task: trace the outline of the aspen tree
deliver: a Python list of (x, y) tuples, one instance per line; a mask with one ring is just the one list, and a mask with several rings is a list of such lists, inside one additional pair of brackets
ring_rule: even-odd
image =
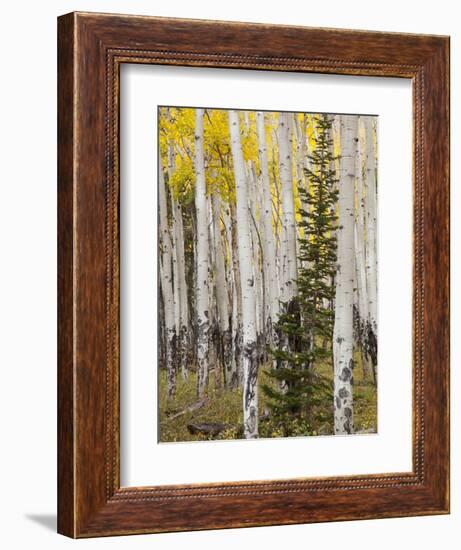
[(354, 195), (356, 171), (355, 155), (358, 136), (357, 117), (350, 115), (342, 115), (340, 126), (341, 155), (340, 162), (339, 201), (339, 221), (337, 231), (337, 265), (335, 311), (335, 318), (333, 338), (334, 373), (334, 434), (348, 434), (354, 432), (353, 411), (353, 295), (355, 277), (354, 217)]
[(172, 258), (172, 246), (168, 221), (167, 202), (163, 168), (159, 162), (159, 229), (160, 259), (159, 263), (161, 290), (163, 295), (164, 313), (165, 347), (165, 355), (167, 375), (167, 389), (168, 397), (174, 396), (176, 389), (176, 333), (175, 310), (173, 283)]
[(194, 159), (195, 165), (195, 201), (197, 234), (196, 239), (196, 326), (197, 366), (197, 395), (202, 398), (207, 390), (209, 365), (209, 337), (210, 315), (209, 292), (209, 247), (208, 214), (206, 190), (204, 148), (204, 109), (195, 109), (195, 155)]
[(265, 116), (263, 112), (256, 112), (256, 119), (258, 142), (258, 151), (259, 157), (262, 194), (262, 209), (261, 213), (263, 232), (263, 257), (264, 255), (263, 267), (265, 274), (265, 288), (268, 298), (266, 301), (266, 330), (269, 337), (269, 343), (272, 345), (276, 343), (276, 333), (273, 328), (278, 319), (279, 309), (279, 296), (276, 264), (275, 247), (275, 240), (273, 224), (272, 202), (268, 164), (268, 158), (266, 138)]
[(248, 190), (240, 133), (239, 112), (230, 110), (229, 115), (229, 123), (236, 192), (236, 210), (238, 247), (241, 281), (242, 309), (242, 323), (243, 345), (242, 355), (243, 371), (243, 413), (244, 435), (248, 439), (258, 437), (258, 392), (257, 383), (258, 369), (256, 349), (257, 345), (256, 338), (256, 318), (254, 284), (251, 261), (252, 261), (252, 250), (250, 220), (248, 209)]

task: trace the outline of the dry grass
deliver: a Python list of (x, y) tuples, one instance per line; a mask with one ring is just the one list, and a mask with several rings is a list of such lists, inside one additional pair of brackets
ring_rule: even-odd
[[(197, 441), (211, 439), (204, 436), (190, 434), (187, 428), (188, 423), (220, 423), (232, 426), (220, 434), (219, 439), (236, 439), (241, 438), (242, 412), (242, 395), (240, 390), (233, 392), (215, 387), (214, 372), (210, 374), (207, 403), (200, 409), (186, 413), (172, 420), (167, 417), (183, 410), (197, 401), (196, 390), (196, 378), (195, 373), (191, 373), (188, 379), (184, 381), (179, 374), (177, 381), (177, 391), (174, 399), (166, 400), (166, 371), (161, 371), (159, 376), (160, 426), (159, 434), (162, 442)], [(355, 353), (354, 384), (354, 421), (356, 433), (376, 433), (377, 421), (377, 391), (370, 374), (364, 378), (360, 353)], [(332, 420), (318, 427), (316, 435), (332, 435), (333, 425)], [(331, 365), (325, 364), (319, 364), (317, 368), (319, 372), (332, 380), (332, 372)], [(274, 384), (273, 380), (266, 376), (262, 368), (259, 377), (259, 384)], [(266, 401), (265, 396), (260, 390), (259, 395), (259, 402), (260, 414), (264, 413)], [(271, 437), (278, 437), (279, 433), (273, 433)]]

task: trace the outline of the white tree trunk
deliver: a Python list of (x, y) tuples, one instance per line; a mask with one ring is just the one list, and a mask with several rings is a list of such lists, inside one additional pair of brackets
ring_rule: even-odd
[(250, 226), (251, 230), (253, 257), (252, 266), (253, 270), (254, 290), (255, 296), (257, 341), (259, 342), (259, 337), (265, 330), (263, 319), (264, 319), (264, 305), (263, 286), (262, 279), (264, 275), (262, 271), (262, 265), (260, 262), (261, 251), (262, 246), (261, 237), (258, 224), (258, 216), (257, 185), (257, 181), (253, 163), (249, 160), (246, 166), (246, 176), (248, 188), (249, 202)]
[(359, 139), (357, 143), (358, 150), (356, 158), (356, 172), (357, 176), (356, 181), (356, 208), (357, 206), (355, 229), (356, 267), (357, 293), (358, 297), (357, 304), (357, 308), (356, 329), (358, 333), (358, 341), (360, 345), (363, 370), (363, 378), (365, 378), (369, 369), (368, 361), (369, 357), (367, 352), (368, 346), (369, 300), (368, 299), (366, 269), (365, 248), (365, 200), (363, 175), (365, 163), (364, 144), (361, 138), (361, 117), (359, 120)]
[(273, 215), (272, 200), (268, 167), (268, 158), (266, 138), (265, 120), (265, 116), (263, 112), (257, 112), (256, 117), (258, 141), (258, 146), (261, 174), (262, 200), (262, 208), (261, 212), (263, 232), (263, 253), (265, 278), (266, 306), (267, 311), (265, 316), (266, 328), (271, 344), (275, 344), (276, 336), (273, 327), (278, 320), (279, 310), (279, 287), (277, 277), (274, 231), (273, 224)]
[[(180, 313), (179, 286), (176, 244), (177, 240), (176, 227), (176, 215), (175, 202), (171, 188), (170, 186), (171, 212), (172, 216), (171, 227), (171, 255), (172, 263), (173, 283), (174, 305), (174, 311), (176, 330), (176, 343), (177, 361), (180, 351), (179, 341), (180, 327)], [(170, 143), (168, 147), (168, 163), (167, 170), (169, 183), (171, 182), (175, 167), (175, 157), (173, 148)]]
[(279, 113), (279, 166), (281, 187), (282, 209), (282, 245), (283, 257), (282, 259), (284, 267), (283, 272), (284, 279), (282, 282), (282, 300), (287, 304), (297, 293), (297, 287), (296, 283), (297, 273), (296, 236), (295, 210), (293, 188), (292, 144), (290, 119), (290, 115), (286, 113)]
[(240, 355), (238, 346), (240, 330), (240, 312), (241, 308), (239, 306), (241, 299), (237, 252), (235, 248), (235, 238), (236, 232), (234, 216), (231, 216), (231, 206), (229, 204), (224, 208), (220, 207), (225, 228), (227, 248), (227, 272), (228, 290), (230, 313), (231, 348), (230, 353), (231, 357), (230, 372), (226, 372), (226, 387), (234, 390), (238, 387), (239, 375), (239, 361)]
[(209, 336), (210, 309), (209, 300), (209, 238), (204, 155), (204, 134), (203, 127), (204, 109), (196, 109), (195, 114), (195, 174), (196, 178), (195, 189), (195, 199), (197, 234), (196, 255), (196, 299), (197, 345), (197, 392), (199, 397), (203, 397), (208, 386)]
[(215, 277), (217, 308), (220, 333), (220, 350), (221, 360), (225, 376), (226, 385), (228, 385), (228, 381), (232, 379), (233, 371), (231, 352), (231, 344), (232, 338), (231, 333), (229, 304), (228, 285), (226, 277), (226, 272), (221, 230), (221, 202), (218, 190), (212, 195), (213, 219), (213, 226), (215, 257)]
[(305, 133), (297, 114), (292, 115), (293, 128), (295, 133), (296, 139), (296, 175), (297, 185), (304, 188), (304, 170), (305, 148)]
[(236, 210), (235, 205), (230, 205), (231, 217), (232, 255), (232, 337), (233, 353), (234, 369), (236, 373), (236, 377), (232, 383), (234, 390), (239, 384), (243, 384), (242, 340), (242, 302), (241, 279), (238, 245)]
[(371, 360), (374, 378), (376, 382), (377, 352), (377, 332), (378, 328), (377, 295), (377, 198), (376, 164), (373, 121), (372, 117), (364, 117), (365, 134), (366, 142), (366, 188), (365, 205), (366, 227), (366, 238), (365, 255), (368, 301), (369, 324), (368, 345), (368, 353)]
[[(308, 131), (307, 129), (308, 121), (313, 124), (311, 121), (314, 115), (308, 115), (304, 114), (303, 119), (304, 144), (305, 148), (305, 153), (303, 156), (304, 163), (303, 166), (304, 170), (310, 170), (312, 167), (311, 159), (309, 157), (312, 153), (312, 148), (309, 139)], [(310, 191), (310, 181), (309, 177), (306, 177), (306, 191)]]
[[(297, 190), (301, 189), (306, 190), (307, 186), (306, 183), (309, 179), (305, 177), (304, 169), (307, 155), (306, 154), (306, 142), (304, 120), (305, 115), (303, 115), (303, 123), (301, 123), (297, 114), (293, 114), (292, 117), (293, 128), (296, 139), (296, 180)], [(305, 196), (299, 193), (299, 196), (301, 207), (304, 211), (308, 211), (308, 203)], [(299, 251), (299, 240), (302, 236), (302, 228), (298, 226), (297, 231), (298, 244), (297, 248)]]
[(254, 285), (252, 266), (251, 229), (248, 208), (248, 193), (243, 154), (241, 145), (239, 116), (237, 111), (229, 110), (229, 122), (236, 191), (236, 204), (238, 247), (241, 281), (242, 303), (243, 363), (243, 410), (244, 432), (245, 438), (256, 438), (258, 434), (258, 390), (257, 386), (258, 368), (256, 353), (256, 319)]
[(175, 292), (175, 302), (177, 314), (177, 341), (178, 361), (180, 364), (181, 372), (183, 379), (187, 379), (188, 375), (188, 355), (189, 333), (188, 327), (189, 321), (189, 314), (188, 297), (185, 266), (184, 239), (183, 219), (182, 208), (179, 202), (172, 197), (173, 230), (174, 240), (174, 248), (175, 260), (174, 264)]
[(363, 161), (364, 157), (363, 150), (363, 145), (359, 137), (357, 144), (358, 150), (356, 158), (356, 172), (357, 176), (356, 180), (357, 184), (356, 188), (357, 192), (356, 240), (357, 283), (359, 299), (358, 308), (361, 323), (365, 323), (368, 318), (368, 300), (366, 274), (365, 257), (365, 201), (363, 185)]
[[(172, 220), (171, 221), (171, 256), (172, 262), (173, 284), (174, 306), (175, 325), (176, 327), (177, 345), (179, 340), (180, 320), (180, 312), (179, 289), (178, 271), (176, 246), (177, 242), (174, 200), (170, 190)], [(178, 345), (177, 347), (177, 353), (179, 352)]]
[(335, 309), (335, 318), (333, 340), (334, 370), (334, 434), (352, 434), (354, 429), (353, 418), (353, 297), (355, 277), (354, 216), (355, 162), (356, 140), (358, 136), (356, 116), (342, 115), (341, 120), (341, 148), (339, 198), (339, 220), (337, 232), (337, 244), (338, 248)]
[(220, 332), (219, 321), (219, 315), (217, 310), (216, 287), (216, 257), (215, 238), (213, 214), (211, 195), (207, 194), (208, 229), (209, 233), (209, 272), (209, 317), (208, 360), (209, 370), (213, 369), (214, 373), (214, 385), (216, 390), (222, 388), (222, 377), (221, 362), (219, 359), (219, 336)]
[[(356, 252), (356, 276), (357, 280), (358, 306), (358, 312), (360, 324), (360, 330), (362, 331), (364, 325), (368, 319), (368, 303), (366, 279), (364, 251), (364, 238), (363, 227), (357, 219), (355, 227), (354, 236)], [(362, 338), (360, 335), (360, 341)]]
[(373, 125), (371, 117), (364, 117), (365, 132), (366, 140), (366, 195), (365, 202), (367, 233), (366, 260), (366, 266), (368, 287), (370, 318), (375, 330), (377, 327), (377, 266), (376, 243), (376, 211), (377, 207), (376, 200), (376, 165), (374, 145)]
[(273, 216), (275, 239), (275, 258), (279, 295), (279, 304), (283, 300), (284, 288), (283, 282), (285, 278), (284, 276), (283, 261), (284, 256), (283, 245), (283, 224), (281, 216), (282, 207), (280, 194), (281, 192), (280, 179), (277, 175), (275, 165), (277, 164), (278, 154), (276, 145), (278, 144), (278, 131), (272, 126), (271, 137), (272, 146), (271, 148), (272, 174), (274, 194), (273, 201)]
[[(188, 294), (185, 272), (184, 238), (183, 219), (182, 207), (179, 201), (174, 198), (173, 193), (171, 193), (172, 226), (173, 264), (175, 306), (177, 353), (177, 362), (180, 367), (183, 379), (188, 378), (188, 355), (189, 335), (188, 331), (189, 319)], [(168, 177), (170, 183), (176, 168), (174, 143), (170, 143), (168, 147)]]
[(160, 260), (159, 264), (160, 270), (160, 282), (164, 305), (165, 347), (165, 353), (167, 376), (167, 392), (169, 398), (176, 393), (176, 336), (175, 307), (173, 283), (172, 256), (172, 247), (167, 212), (167, 205), (166, 192), (163, 169), (159, 164), (159, 220)]
[(176, 214), (177, 224), (176, 228), (177, 234), (177, 242), (178, 270), (180, 313), (180, 333), (181, 359), (181, 366), (183, 377), (187, 379), (188, 373), (188, 350), (190, 337), (189, 334), (189, 309), (188, 288), (186, 278), (186, 269), (184, 245), (184, 237), (183, 214), (181, 205), (176, 201)]

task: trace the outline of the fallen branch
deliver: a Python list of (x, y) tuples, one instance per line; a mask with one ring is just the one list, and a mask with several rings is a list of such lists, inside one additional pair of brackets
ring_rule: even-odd
[(208, 399), (202, 399), (188, 406), (184, 409), (167, 417), (166, 419), (161, 422), (161, 424), (175, 419), (183, 415), (188, 413), (193, 412), (203, 407), (208, 401)]

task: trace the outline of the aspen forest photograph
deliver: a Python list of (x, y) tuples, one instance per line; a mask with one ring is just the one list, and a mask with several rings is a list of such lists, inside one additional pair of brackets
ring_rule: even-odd
[(377, 201), (378, 117), (370, 115), (261, 111), (163, 106), (158, 108), (158, 365), (158, 441), (171, 442), (296, 437), (377, 433), (378, 337), (377, 300)]

